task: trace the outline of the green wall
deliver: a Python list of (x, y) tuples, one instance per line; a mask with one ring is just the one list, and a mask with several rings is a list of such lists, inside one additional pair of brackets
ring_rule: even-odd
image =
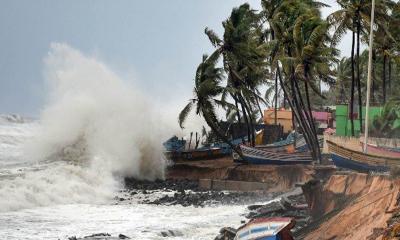
[[(336, 108), (336, 135), (341, 136), (351, 136), (351, 122), (348, 117), (349, 110), (349, 106), (347, 105), (337, 105)], [(369, 123), (371, 124), (375, 116), (379, 115), (382, 109), (382, 107), (371, 106), (369, 110)], [(360, 135), (360, 128), (359, 119), (354, 119), (354, 125), (355, 135), (358, 136)], [(363, 122), (365, 119), (365, 113), (366, 111), (364, 106), (362, 109), (363, 115), (362, 113)], [(358, 108), (354, 110), (358, 112)]]

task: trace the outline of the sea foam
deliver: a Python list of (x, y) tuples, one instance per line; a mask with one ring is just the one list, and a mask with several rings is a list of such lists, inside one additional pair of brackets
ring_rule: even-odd
[(37, 171), (28, 172), (15, 178), (0, 181), (0, 211), (16, 210), (29, 207), (68, 203), (89, 203), (106, 201), (112, 198), (122, 178), (127, 176), (151, 180), (164, 177), (165, 162), (162, 156), (162, 140), (173, 134), (172, 125), (159, 121), (162, 117), (158, 115), (148, 98), (132, 85), (123, 80), (106, 65), (94, 57), (87, 56), (65, 44), (53, 43), (45, 60), (45, 74), (49, 91), (48, 97), (31, 140), (26, 145), (24, 156), (32, 162), (45, 167)]

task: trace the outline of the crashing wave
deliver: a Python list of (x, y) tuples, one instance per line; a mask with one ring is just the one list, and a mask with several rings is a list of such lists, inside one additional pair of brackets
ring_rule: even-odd
[(24, 123), (31, 122), (34, 120), (32, 119), (33, 118), (23, 117), (17, 114), (0, 114), (0, 123), (6, 124), (9, 123)]

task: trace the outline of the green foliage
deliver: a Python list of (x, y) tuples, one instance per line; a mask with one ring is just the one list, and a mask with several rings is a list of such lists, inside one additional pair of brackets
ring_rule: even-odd
[(371, 130), (374, 136), (387, 138), (398, 137), (400, 136), (400, 98), (396, 98), (389, 101), (385, 104), (380, 115), (376, 117), (373, 121)]
[[(366, 42), (369, 35), (371, 0), (337, 0), (341, 9), (333, 13), (326, 19), (321, 18), (321, 8), (328, 5), (314, 0), (261, 0), (262, 11), (258, 12), (252, 9), (249, 4), (243, 4), (233, 9), (227, 19), (222, 22), (223, 32), (220, 36), (211, 29), (205, 28), (205, 32), (215, 50), (210, 56), (204, 55), (196, 71), (194, 83), (194, 96), (180, 113), (178, 120), (181, 127), (193, 108), (198, 115), (202, 115), (216, 137), (228, 141), (219, 127), (220, 113), (230, 123), (239, 122), (245, 123), (248, 129), (248, 139), (254, 142), (254, 124), (261, 120), (264, 106), (276, 108), (289, 105), (295, 113), (296, 120), (308, 143), (312, 146), (316, 144), (316, 133), (310, 111), (314, 109), (320, 109), (325, 105), (333, 105), (337, 102), (345, 103), (358, 96), (360, 104), (364, 99), (360, 97), (366, 90), (366, 82), (368, 51), (352, 53), (354, 60), (352, 65), (352, 58), (338, 59), (339, 52), (336, 46), (347, 31), (353, 31), (358, 40)], [(400, 23), (400, 4), (389, 0), (376, 0), (376, 39), (374, 57), (372, 102), (377, 102), (387, 93), (388, 98), (395, 95), (400, 89), (400, 65), (399, 50), (400, 31), (398, 27)], [(389, 124), (376, 121), (379, 127), (388, 128)], [(358, 86), (360, 94), (350, 90), (353, 86)], [(321, 89), (321, 85), (329, 86), (328, 92)], [(319, 153), (315, 150), (314, 155), (317, 159)]]

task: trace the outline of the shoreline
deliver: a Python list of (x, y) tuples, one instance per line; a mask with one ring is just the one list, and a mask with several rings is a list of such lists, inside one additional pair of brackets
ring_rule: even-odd
[[(222, 205), (227, 206), (242, 205), (246, 208), (241, 225), (252, 219), (266, 217), (291, 217), (297, 222), (291, 232), (295, 239), (381, 239), (392, 231), (397, 231), (396, 226), (400, 226), (400, 180), (391, 179), (387, 176), (337, 171), (327, 167), (301, 166), (260, 166), (238, 165), (225, 158), (220, 160), (195, 161), (187, 163), (181, 163), (169, 167), (166, 180), (144, 181), (129, 178), (125, 178), (125, 188), (121, 191), (122, 197), (116, 200), (116, 204), (131, 204), (133, 200), (141, 204), (171, 206), (180, 205), (184, 207), (209, 207)], [(206, 189), (200, 183), (203, 177), (221, 181), (233, 179), (237, 182), (248, 180), (267, 186), (269, 189), (261, 191), (234, 191)], [(227, 225), (215, 233), (215, 240), (233, 239), (237, 229)], [(165, 237), (184, 236), (179, 231), (167, 230), (160, 235)], [(117, 236), (103, 236), (103, 239), (122, 239)], [(76, 239), (92, 240), (97, 238), (85, 237)]]

